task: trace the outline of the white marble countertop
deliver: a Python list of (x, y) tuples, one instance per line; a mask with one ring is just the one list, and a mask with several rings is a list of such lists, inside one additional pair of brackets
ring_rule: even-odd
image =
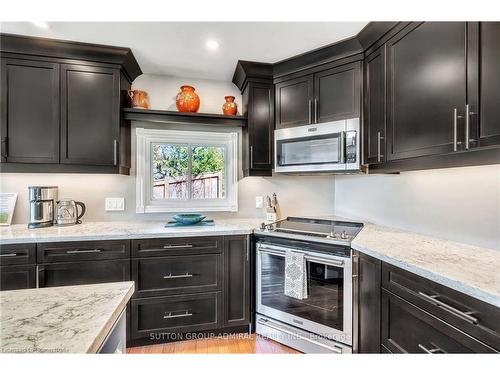
[(6, 291), (0, 292), (0, 353), (96, 353), (124, 309), (134, 291), (134, 282), (123, 282), (74, 286)]
[(383, 261), (421, 276), (493, 305), (500, 307), (500, 251), (492, 250), (422, 235), (367, 223), (351, 244), (352, 248)]
[(31, 243), (73, 241), (130, 239), (176, 237), (208, 235), (235, 235), (250, 234), (264, 219), (225, 219), (223, 220), (216, 220), (214, 225), (176, 227), (164, 227), (165, 222), (134, 222), (130, 221), (116, 222), (86, 222), (82, 224), (64, 227), (55, 226), (44, 228), (28, 229), (26, 224), (17, 224), (5, 227), (0, 227), (0, 244)]

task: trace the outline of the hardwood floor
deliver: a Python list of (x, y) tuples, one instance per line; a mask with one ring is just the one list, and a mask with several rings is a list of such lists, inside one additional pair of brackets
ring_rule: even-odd
[(299, 354), (300, 352), (271, 340), (255, 334), (242, 337), (231, 337), (200, 339), (183, 341), (161, 344), (127, 348), (127, 353), (132, 354)]

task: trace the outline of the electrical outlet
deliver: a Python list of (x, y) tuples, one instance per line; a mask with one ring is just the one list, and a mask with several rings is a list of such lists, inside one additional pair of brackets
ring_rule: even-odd
[(259, 209), (263, 208), (263, 196), (256, 196), (255, 199), (255, 206), (258, 210)]
[(125, 199), (122, 197), (118, 197), (114, 198), (105, 198), (105, 210), (108, 211), (124, 211), (125, 207)]

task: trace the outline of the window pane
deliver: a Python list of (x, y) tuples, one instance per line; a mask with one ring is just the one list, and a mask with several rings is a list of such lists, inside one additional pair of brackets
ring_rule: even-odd
[(225, 198), (225, 151), (224, 147), (218, 146), (206, 146), (201, 145), (192, 147), (192, 171), (191, 190), (193, 199), (210, 199)]
[(188, 199), (188, 177), (189, 149), (187, 145), (167, 144), (153, 144), (152, 149), (153, 171), (152, 198), (156, 200), (159, 199)]

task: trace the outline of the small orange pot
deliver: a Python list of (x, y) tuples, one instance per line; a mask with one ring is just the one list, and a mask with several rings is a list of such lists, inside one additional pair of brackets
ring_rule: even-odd
[(199, 96), (195, 92), (195, 88), (191, 86), (187, 85), (181, 86), (181, 91), (177, 94), (176, 99), (176, 105), (177, 109), (181, 112), (197, 112), (199, 108), (200, 104), (200, 100)]
[(224, 115), (233, 115), (233, 116), (237, 114), (237, 104), (234, 102), (235, 98), (234, 96), (226, 96), (224, 97), (226, 101), (223, 105), (222, 108)]
[(149, 109), (149, 100), (148, 93), (144, 91), (140, 90), (128, 90), (128, 94), (130, 98), (131, 102), (131, 108)]

